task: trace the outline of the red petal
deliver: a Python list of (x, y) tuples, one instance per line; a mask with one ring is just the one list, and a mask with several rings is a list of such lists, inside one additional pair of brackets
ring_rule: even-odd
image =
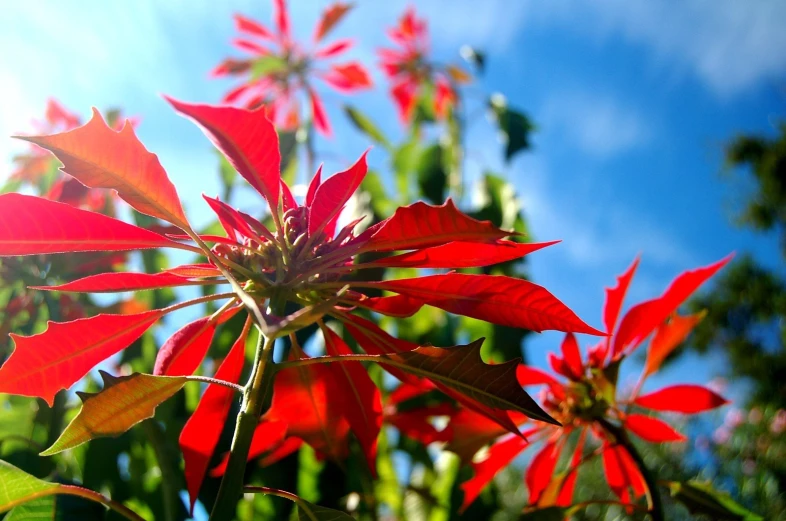
[(681, 441), (688, 439), (666, 423), (659, 419), (644, 415), (638, 414), (629, 414), (624, 421), (624, 427), (646, 441), (655, 443)]
[(623, 447), (618, 445), (607, 445), (603, 452), (603, 463), (607, 482), (614, 493), (624, 501), (626, 501), (628, 487), (631, 487), (638, 498), (646, 492), (646, 485), (641, 475), (631, 457)]
[(315, 127), (320, 133), (328, 137), (332, 135), (332, 130), (323, 105), (321, 99), (316, 92), (311, 89), (308, 90), (312, 109), (312, 114)]
[(575, 377), (563, 358), (560, 357), (554, 353), (548, 353), (548, 360), (549, 364), (554, 372), (570, 379), (575, 379)]
[(163, 247), (184, 248), (181, 244), (174, 242), (159, 234), (100, 214), (75, 208), (69, 205), (36, 197), (12, 193), (0, 195), (0, 256), (8, 256), (70, 252), (97, 251), (117, 251)]
[(561, 349), (564, 361), (568, 369), (575, 379), (580, 379), (584, 372), (581, 356), (578, 343), (575, 337), (572, 333), (568, 333), (565, 337), (561, 345)]
[(601, 335), (602, 333), (586, 324), (561, 302), (544, 288), (528, 281), (509, 277), (451, 273), (417, 278), (378, 282), (365, 284), (412, 297), (444, 310), (501, 325), (524, 328), (536, 331), (553, 330)]
[(305, 200), (305, 205), (310, 208), (312, 205), (317, 191), (321, 184), (321, 175), (323, 166), (320, 165), (315, 175), (310, 182)]
[(372, 80), (369, 74), (363, 66), (356, 62), (352, 62), (344, 64), (335, 65), (330, 69), (328, 73), (322, 75), (323, 79), (337, 89), (343, 92), (352, 92), (361, 89), (369, 88), (373, 86)]
[(334, 175), (323, 182), (317, 190), (309, 213), (308, 232), (311, 237), (321, 231), (335, 218), (337, 218), (346, 203), (357, 189), (366, 175), (367, 169), (366, 158), (368, 151), (366, 151), (355, 164), (345, 171)]
[(63, 163), (62, 170), (90, 188), (108, 188), (116, 190), (119, 196), (138, 211), (169, 222), (183, 229), (188, 229), (188, 224), (175, 188), (167, 176), (156, 155), (147, 151), (134, 133), (133, 126), (126, 123), (121, 131), (117, 132), (108, 127), (98, 110), (94, 108), (92, 118), (86, 125), (64, 133), (47, 136), (31, 136), (19, 137), (50, 151)]
[[(366, 370), (360, 363), (352, 362), (345, 362), (331, 365), (340, 394), (332, 394), (331, 399), (337, 403), (341, 411), (348, 421), (353, 433), (360, 443), (369, 465), (372, 475), (376, 478), (376, 464), (377, 440), (382, 422), (382, 407), (380, 391), (370, 378)], [(354, 353), (339, 336), (327, 327), (322, 327), (326, 352), (329, 356), (350, 355)]]
[(237, 30), (243, 32), (266, 39), (273, 40), (275, 39), (274, 35), (266, 28), (257, 22), (239, 14), (235, 14), (234, 18)]
[(357, 305), (389, 316), (402, 317), (409, 317), (421, 309), (424, 304), (422, 301), (403, 295), (393, 295), (395, 296), (366, 298), (357, 302)]
[[(232, 403), (236, 398), (234, 390), (218, 385), (209, 385), (194, 412), (184, 426), (179, 439), (179, 445), (184, 457), (185, 467), (184, 471), (190, 498), (190, 513), (193, 513), (193, 508), (211, 458), (218, 443), (229, 413)], [(249, 329), (245, 328), (216, 372), (215, 379), (235, 383), (239, 381), (244, 363), (246, 336)]]
[(319, 41), (341, 21), (348, 11), (352, 9), (353, 5), (348, 3), (336, 2), (325, 9), (315, 31), (314, 41)]
[(436, 246), (385, 258), (365, 264), (358, 265), (358, 267), (401, 267), (424, 268), (458, 268), (481, 267), (518, 259), (538, 250), (561, 241), (554, 241), (543, 243), (517, 243), (505, 240), (500, 240), (492, 243), (479, 243), (455, 241), (440, 246)]
[(643, 376), (645, 377), (654, 373), (659, 369), (662, 363), (679, 345), (683, 343), (693, 329), (703, 318), (705, 314), (704, 312), (686, 316), (675, 315), (667, 322), (662, 323), (658, 328), (653, 339), (650, 344), (649, 348)]
[(464, 492), (464, 497), (460, 512), (462, 512), (475, 500), (482, 490), (493, 478), (500, 470), (508, 465), (528, 446), (527, 440), (514, 436), (506, 440), (493, 445), (490, 449), (487, 458), (478, 463), (473, 463), (472, 466), (474, 475), (471, 479), (461, 484), (460, 487)]
[(212, 198), (203, 194), (203, 197), (218, 217), (221, 222), (231, 229), (235, 230), (244, 236), (255, 241), (260, 244), (273, 239), (272, 235), (263, 224), (247, 215), (237, 210), (216, 198)]
[(616, 356), (641, 343), (654, 329), (671, 315), (699, 286), (716, 273), (727, 263), (731, 260), (732, 256), (730, 255), (714, 264), (683, 273), (674, 280), (661, 297), (637, 305), (630, 309), (623, 318), (617, 331), (613, 346), (613, 352)]
[(315, 56), (319, 58), (323, 58), (334, 57), (342, 53), (351, 48), (353, 44), (353, 40), (348, 38), (338, 40), (333, 43), (326, 46), (316, 52)]
[(637, 398), (634, 403), (644, 408), (661, 411), (678, 412), (690, 414), (706, 411), (726, 404), (729, 402), (714, 392), (704, 387), (696, 385), (674, 385)]
[[(462, 409), (451, 417), (447, 429), (450, 436), (445, 449), (455, 453), (459, 456), (463, 464), (470, 463), (479, 449), (508, 432), (506, 428), (486, 416), (466, 408)], [(520, 425), (526, 422), (526, 416), (520, 415), (515, 422)], [(521, 437), (515, 437), (523, 441)]]
[(4, 365), (0, 369), (0, 393), (42, 397), (52, 407), (55, 395), (59, 390), (68, 388), (83, 377), (97, 364), (125, 348), (137, 339), (169, 310), (154, 310), (132, 315), (110, 315), (102, 314), (65, 323), (49, 322), (46, 330), (39, 334), (27, 337), (10, 334), (16, 348)]
[(290, 209), (298, 207), (296, 200), (291, 190), (284, 180), (281, 178), (282, 203), (284, 212)]
[(289, 41), (290, 37), (290, 23), (285, 1), (286, 0), (274, 0), (274, 18), (280, 37), (285, 41)]
[(208, 317), (203, 317), (184, 326), (173, 334), (160, 349), (156, 358), (154, 370), (154, 375), (179, 376), (190, 375), (194, 373), (205, 357), (212, 341), (216, 327), (216, 323)]
[(529, 504), (537, 504), (541, 495), (546, 489), (552, 478), (560, 452), (556, 442), (547, 442), (533, 459), (526, 473), (525, 479), (529, 492)]
[(280, 155), (278, 137), (274, 126), (266, 117), (264, 108), (252, 111), (233, 107), (188, 104), (166, 97), (167, 101), (181, 114), (193, 120), (240, 174), (266, 199), (273, 214), (277, 213), (280, 185)]
[(71, 292), (91, 292), (95, 293), (106, 292), (112, 292), (135, 291), (189, 285), (189, 279), (170, 273), (164, 272), (155, 274), (137, 273), (113, 272), (88, 276), (65, 284), (50, 286), (31, 286), (32, 289)]
[(524, 386), (544, 384), (551, 386), (561, 387), (562, 384), (555, 378), (549, 374), (539, 369), (522, 364), (517, 369), (517, 377), (520, 385)]
[(451, 199), (439, 207), (420, 202), (397, 209), (393, 216), (373, 227), (371, 238), (362, 248), (366, 251), (386, 251), (416, 249), (441, 245), (455, 241), (484, 242), (500, 239), (514, 233), (499, 229), (489, 221), (479, 221), (471, 218), (458, 210)]

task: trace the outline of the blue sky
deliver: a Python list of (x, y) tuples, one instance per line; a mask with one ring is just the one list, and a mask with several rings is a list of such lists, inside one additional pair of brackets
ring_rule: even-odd
[[(570, 2), (432, 0), (418, 3), (418, 10), (429, 19), (435, 55), (443, 61), (458, 59), (458, 48), (466, 43), (488, 52), (488, 69), (478, 89), (506, 94), (510, 104), (527, 112), (538, 126), (534, 150), (506, 166), (499, 161), (500, 145), (483, 117), (473, 123), (468, 142), (470, 176), (478, 174), (481, 162), (514, 182), (537, 240), (563, 239), (562, 243), (531, 256), (533, 278), (554, 292), (590, 323), (599, 327), (604, 288), (641, 252), (642, 264), (629, 296), (629, 303), (658, 295), (680, 271), (715, 261), (732, 251), (752, 251), (768, 265), (779, 262), (776, 240), (729, 227), (728, 219), (746, 185), (721, 180), (722, 144), (738, 132), (774, 133), (773, 122), (784, 114), (786, 65), (782, 52), (786, 45), (786, 3), (776, 1), (696, 0), (680, 2), (610, 1)], [(216, 161), (209, 144), (192, 124), (175, 115), (159, 94), (196, 102), (217, 102), (232, 83), (208, 79), (208, 70), (233, 51), (228, 44), (234, 33), (231, 14), (238, 11), (266, 23), (271, 18), (269, 1), (201, 2), (140, 0), (127, 2), (47, 1), (7, 3), (0, 18), (0, 137), (30, 130), (30, 119), (41, 116), (48, 96), (86, 117), (91, 107), (119, 107), (142, 118), (137, 132), (147, 147), (161, 157), (196, 223), (209, 218), (199, 194), (218, 192)], [(363, 0), (333, 35), (356, 37), (355, 58), (374, 65), (374, 49), (386, 43), (383, 31), (406, 8), (406, 2)], [(341, 118), (341, 95), (324, 93), (337, 137), (316, 143), (337, 169), (357, 157), (369, 144)], [(373, 116), (390, 135), (402, 135), (384, 88), (354, 97), (351, 102)], [(326, 2), (295, 0), (291, 8), (296, 32), (308, 36)], [(667, 378), (701, 382), (723, 367), (719, 360), (706, 364), (690, 358)], [(530, 346), (530, 360), (541, 366), (560, 336), (543, 333)], [(7, 158), (22, 145), (2, 137), (0, 141), (0, 178), (7, 173)], [(373, 167), (385, 172), (384, 154), (376, 149), (369, 158)], [(374, 70), (376, 84), (385, 85), (384, 77)]]

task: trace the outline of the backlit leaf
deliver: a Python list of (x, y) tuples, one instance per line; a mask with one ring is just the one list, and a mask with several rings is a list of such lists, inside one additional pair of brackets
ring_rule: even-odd
[(315, 33), (314, 38), (315, 41), (319, 41), (326, 35), (338, 24), (348, 11), (352, 9), (353, 5), (354, 4), (348, 3), (337, 2), (327, 7), (323, 12)]
[(216, 328), (216, 322), (208, 317), (203, 317), (182, 327), (177, 331), (166, 341), (157, 354), (154, 370), (154, 375), (179, 376), (185, 376), (193, 374), (202, 362), (211, 344)]
[(465, 510), (477, 497), (483, 489), (493, 478), (500, 470), (510, 464), (529, 444), (527, 440), (516, 436), (512, 436), (506, 440), (497, 443), (490, 448), (487, 457), (481, 461), (476, 463), (472, 463), (473, 477), (460, 485), (464, 495), (461, 511)]
[(561, 241), (554, 241), (543, 243), (518, 243), (502, 240), (490, 243), (479, 243), (455, 241), (443, 245), (426, 248), (381, 259), (361, 265), (357, 267), (399, 267), (422, 268), (458, 268), (481, 267), (518, 259), (545, 247), (555, 244)]
[(87, 276), (65, 284), (50, 286), (31, 286), (32, 289), (68, 292), (89, 292), (94, 293), (135, 291), (189, 285), (189, 279), (172, 273), (164, 272), (154, 274), (122, 272), (113, 272)]
[(697, 385), (682, 384), (670, 386), (646, 395), (640, 396), (635, 400), (635, 404), (648, 409), (667, 412), (678, 412), (692, 414), (713, 409), (728, 403), (724, 398), (707, 388)]
[(311, 236), (328, 227), (331, 222), (338, 217), (347, 202), (360, 185), (367, 171), (366, 157), (368, 152), (366, 151), (355, 164), (345, 171), (338, 173), (323, 181), (316, 190), (309, 214), (308, 231)]
[(137, 373), (122, 377), (113, 377), (103, 372), (104, 390), (94, 394), (80, 393), (83, 403), (82, 409), (51, 447), (40, 455), (49, 456), (80, 445), (95, 438), (120, 435), (141, 421), (153, 417), (156, 407), (173, 395), (183, 387), (188, 379), (180, 377), (163, 377)]
[(34, 477), (4, 461), (0, 460), (0, 513), (8, 511), (16, 506), (41, 497), (56, 494), (61, 485), (54, 483), (49, 483)]
[(681, 503), (693, 514), (707, 516), (714, 521), (763, 521), (764, 518), (748, 510), (734, 501), (727, 493), (715, 490), (711, 484), (695, 481), (679, 482), (673, 481), (668, 483), (672, 498)]
[(33, 143), (52, 152), (63, 164), (62, 170), (90, 188), (107, 188), (116, 190), (119, 196), (139, 212), (159, 218), (184, 229), (189, 227), (175, 188), (167, 176), (156, 155), (148, 152), (136, 136), (132, 125), (126, 122), (121, 131), (117, 132), (108, 127), (97, 109), (93, 108), (93, 116), (87, 124), (67, 132), (46, 136), (25, 136), (19, 138)]
[(638, 414), (630, 414), (625, 417), (624, 423), (624, 427), (646, 441), (655, 443), (683, 441), (687, 438), (661, 420), (649, 416)]
[(541, 496), (547, 488), (552, 478), (561, 450), (561, 444), (558, 442), (551, 441), (546, 443), (534, 457), (527, 470), (525, 480), (529, 493), (529, 504), (538, 504)]
[(658, 327), (649, 347), (643, 376), (645, 377), (657, 372), (663, 362), (679, 345), (683, 343), (693, 329), (705, 316), (707, 312), (701, 312), (696, 314), (685, 316), (673, 315), (669, 321), (663, 323)]

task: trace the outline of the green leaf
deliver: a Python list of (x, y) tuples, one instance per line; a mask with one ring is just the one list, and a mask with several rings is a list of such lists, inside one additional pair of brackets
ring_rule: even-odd
[(258, 58), (251, 66), (251, 80), (255, 81), (263, 77), (280, 72), (285, 71), (288, 66), (287, 61), (281, 57), (270, 55)]
[(681, 503), (693, 514), (702, 514), (708, 516), (714, 521), (763, 521), (764, 518), (748, 510), (736, 502), (726, 493), (715, 490), (709, 483), (703, 483), (695, 481), (681, 482), (666, 482), (673, 498)]
[(357, 128), (373, 140), (386, 148), (390, 148), (390, 143), (379, 128), (363, 113), (349, 105), (344, 105), (344, 110), (348, 117)]
[[(289, 166), (296, 166), (296, 154), (298, 142), (296, 132), (279, 131), (279, 145), (281, 161), (281, 167), (282, 177), (290, 186), (294, 185), (296, 169)], [(313, 173), (308, 174), (313, 176)]]
[(55, 495), (36, 499), (16, 507), (5, 517), (4, 521), (39, 521), (43, 520), (54, 521), (70, 521), (74, 520), (85, 521), (104, 521), (107, 516), (107, 510), (103, 505), (78, 497), (66, 495)]
[(77, 446), (97, 437), (116, 436), (125, 432), (138, 423), (153, 416), (157, 406), (181, 389), (188, 380), (184, 377), (170, 377), (156, 376), (138, 373), (123, 377), (114, 377), (104, 372), (100, 372), (104, 383), (104, 389), (97, 394), (78, 393), (83, 402), (82, 409), (52, 446), (40, 454), (46, 456), (52, 455)]
[(354, 521), (354, 518), (343, 512), (316, 505), (301, 499), (296, 502), (297, 506), (297, 511), (298, 521)]
[(506, 143), (505, 156), (506, 161), (510, 161), (517, 152), (529, 149), (530, 147), (529, 135), (535, 128), (527, 116), (520, 112), (508, 108), (507, 103), (504, 96), (497, 94), (490, 98), (489, 105), (495, 118)]
[(445, 194), (447, 186), (448, 176), (443, 160), (443, 148), (438, 144), (434, 144), (422, 150), (416, 166), (417, 181), (421, 194), (436, 204), (442, 204), (445, 199)]
[(56, 494), (61, 485), (46, 482), (26, 473), (20, 469), (4, 461), (0, 460), (0, 513), (5, 512), (21, 504), (43, 497)]

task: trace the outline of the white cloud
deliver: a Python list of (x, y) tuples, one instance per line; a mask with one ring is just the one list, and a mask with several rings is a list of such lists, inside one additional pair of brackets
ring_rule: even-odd
[(605, 158), (645, 144), (652, 136), (650, 128), (645, 124), (645, 119), (636, 108), (621, 104), (612, 97), (596, 97), (586, 94), (572, 94), (554, 95), (545, 105), (543, 111), (538, 118), (539, 124), (548, 136), (558, 133), (571, 141), (585, 154)]

